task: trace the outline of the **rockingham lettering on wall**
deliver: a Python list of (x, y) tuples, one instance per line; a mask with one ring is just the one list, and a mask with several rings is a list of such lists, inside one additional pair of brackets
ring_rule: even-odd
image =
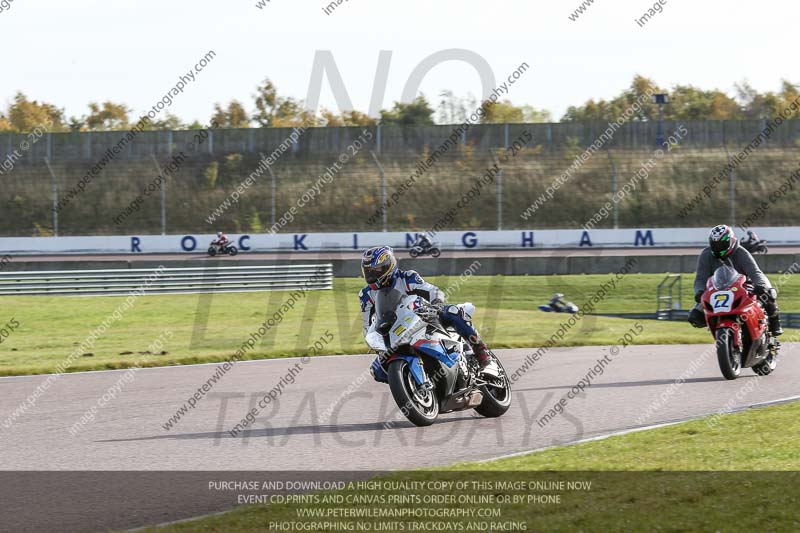
[[(706, 246), (708, 228), (643, 228), (590, 230), (578, 228), (561, 230), (542, 230), (530, 229), (495, 231), (476, 230), (444, 231), (437, 234), (436, 242), (444, 250), (592, 248), (597, 247), (651, 247)], [(177, 253), (205, 253), (211, 241), (217, 238), (212, 234), (188, 235), (151, 235), (60, 237), (0, 237), (0, 250), (8, 254), (47, 254), (60, 253), (71, 254), (107, 253), (120, 254)], [(422, 230), (402, 232), (310, 233), (243, 234), (231, 235), (231, 239), (243, 253), (265, 251), (306, 252), (361, 250), (372, 246), (387, 245), (400, 249), (408, 249)], [(759, 235), (773, 244), (800, 244), (800, 227), (759, 228)]]

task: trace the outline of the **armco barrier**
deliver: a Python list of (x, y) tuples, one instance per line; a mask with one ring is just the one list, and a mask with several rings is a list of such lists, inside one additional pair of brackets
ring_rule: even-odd
[[(500, 275), (604, 274), (618, 272), (631, 257), (637, 260), (631, 266), (631, 273), (694, 273), (700, 247), (695, 254), (665, 255), (637, 255), (634, 249), (629, 256), (613, 255), (599, 256), (572, 255), (543, 257), (521, 257), (491, 256), (491, 252), (477, 253), (471, 256), (452, 258), (445, 252), (440, 259), (424, 258), (412, 259), (400, 256), (401, 268), (417, 270), (422, 276), (458, 276), (468, 270), (477, 276)], [(155, 258), (147, 260), (140, 257), (135, 261), (116, 260), (72, 261), (28, 261), (22, 256), (8, 263), (4, 272), (10, 273), (22, 271), (33, 273), (38, 270), (97, 269), (129, 269), (156, 268), (160, 265), (173, 268), (197, 267), (198, 262), (196, 258), (169, 260)], [(759, 255), (755, 257), (764, 272), (771, 273), (785, 272), (795, 263), (800, 264), (800, 254), (776, 252), (765, 255)], [(246, 254), (241, 254), (235, 258), (225, 258), (225, 263), (232, 266), (245, 267), (294, 265), (304, 259), (298, 257), (282, 259), (248, 259)], [(325, 263), (330, 263), (334, 277), (361, 277), (360, 259), (325, 259)]]
[(143, 290), (149, 294), (202, 293), (213, 292), (248, 292), (278, 290), (290, 290), (302, 288), (311, 290), (332, 289), (333, 270), (332, 264), (323, 264), (188, 268), (84, 270), (50, 271), (19, 271), (0, 274), (0, 296), (17, 295), (102, 295), (113, 296), (126, 295), (135, 290)]

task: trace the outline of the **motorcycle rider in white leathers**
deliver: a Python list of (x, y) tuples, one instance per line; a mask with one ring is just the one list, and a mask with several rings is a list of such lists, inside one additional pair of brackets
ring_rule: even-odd
[[(371, 324), (375, 311), (374, 304), (376, 292), (383, 288), (393, 287), (406, 293), (419, 296), (431, 304), (436, 311), (443, 326), (452, 326), (460, 336), (470, 344), (481, 368), (485, 368), (491, 362), (493, 355), (488, 349), (473, 326), (470, 317), (466, 315), (461, 307), (454, 305), (445, 305), (445, 294), (436, 286), (423, 280), (417, 272), (412, 270), (400, 270), (392, 249), (386, 245), (368, 249), (362, 256), (362, 270), (367, 286), (359, 292), (365, 335)], [(388, 378), (378, 357), (372, 364), (373, 375), (377, 381), (387, 381)]]

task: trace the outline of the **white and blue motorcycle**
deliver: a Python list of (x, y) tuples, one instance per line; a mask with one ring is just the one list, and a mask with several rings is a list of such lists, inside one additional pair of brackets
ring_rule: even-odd
[[(378, 291), (375, 301), (375, 316), (366, 334), (367, 344), (378, 353), (379, 365), (386, 374), (393, 397), (404, 416), (417, 426), (427, 426), (434, 423), (439, 414), (471, 409), (486, 417), (499, 417), (507, 411), (511, 403), (511, 391), (510, 382), (500, 362), (495, 356), (488, 366), (481, 370), (471, 349), (452, 328), (443, 326), (438, 317), (438, 310), (417, 295), (410, 295), (393, 288), (385, 288)], [(470, 318), (474, 312), (474, 306), (469, 303), (459, 305)]]

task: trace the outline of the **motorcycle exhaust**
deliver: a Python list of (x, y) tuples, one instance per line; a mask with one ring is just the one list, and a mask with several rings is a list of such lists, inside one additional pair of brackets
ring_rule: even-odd
[(474, 390), (469, 396), (467, 402), (467, 408), (473, 408), (479, 406), (483, 400), (483, 396), (482, 392), (478, 390)]

